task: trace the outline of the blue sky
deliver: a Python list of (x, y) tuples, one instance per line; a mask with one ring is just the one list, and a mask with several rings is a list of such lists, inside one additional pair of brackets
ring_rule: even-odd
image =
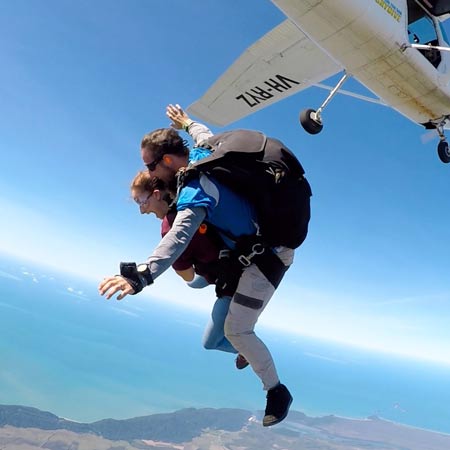
[[(96, 280), (117, 272), (120, 260), (144, 260), (159, 240), (159, 223), (155, 217), (141, 217), (129, 196), (128, 183), (142, 166), (138, 146), (143, 133), (168, 124), (164, 109), (169, 102), (187, 106), (198, 98), (247, 47), (285, 18), (270, 1), (155, 0), (107, 1), (17, 1), (0, 5), (0, 136), (0, 250), (44, 263)], [(314, 87), (229, 126), (257, 129), (281, 139), (296, 152), (306, 169), (314, 194), (310, 236), (297, 254), (295, 262), (261, 320), (264, 325), (369, 348), (450, 363), (450, 284), (448, 275), (450, 166), (443, 165), (436, 156), (436, 139), (425, 144), (420, 140), (424, 130), (390, 109), (343, 96), (337, 96), (324, 112), (325, 128), (319, 136), (308, 136), (298, 124), (298, 111), (307, 107), (318, 107), (327, 93)], [(201, 292), (190, 290), (172, 273), (167, 273), (142, 295), (127, 301), (172, 301), (194, 308), (211, 308), (213, 291)], [(344, 87), (362, 90), (354, 81)]]

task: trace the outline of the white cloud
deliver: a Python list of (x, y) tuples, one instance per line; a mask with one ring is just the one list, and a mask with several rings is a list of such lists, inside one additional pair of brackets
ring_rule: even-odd
[(81, 300), (86, 301), (90, 300), (89, 299), (85, 293), (82, 290), (74, 288), (70, 286), (68, 287), (66, 287), (66, 289), (64, 292), (65, 295), (69, 295), (70, 297), (74, 297)]
[(21, 278), (17, 277), (17, 276), (10, 273), (8, 273), (4, 271), (0, 270), (0, 277), (10, 279), (17, 281), (22, 281)]
[(126, 315), (132, 317), (139, 317), (139, 314), (137, 314), (133, 312), (123, 308), (116, 307), (112, 307), (113, 310), (118, 313)]
[(319, 359), (339, 364), (346, 364), (347, 362), (341, 359), (332, 358), (327, 356), (322, 355), (308, 352), (304, 352), (303, 354), (308, 357)]
[(182, 320), (176, 320), (176, 322), (184, 326), (187, 326), (195, 328), (204, 328), (204, 324), (202, 324), (190, 321)]

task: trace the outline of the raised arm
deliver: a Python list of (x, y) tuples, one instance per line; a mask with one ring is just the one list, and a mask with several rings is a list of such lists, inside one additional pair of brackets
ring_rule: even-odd
[(196, 146), (200, 145), (204, 141), (213, 135), (210, 129), (205, 125), (199, 122), (193, 121), (183, 109), (177, 104), (175, 105), (169, 104), (166, 109), (166, 115), (172, 120), (171, 126), (176, 129), (182, 129), (190, 134)]

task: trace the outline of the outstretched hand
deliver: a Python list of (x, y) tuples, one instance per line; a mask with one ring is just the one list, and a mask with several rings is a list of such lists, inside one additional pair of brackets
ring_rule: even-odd
[(166, 114), (172, 122), (170, 127), (177, 129), (182, 129), (188, 126), (192, 121), (188, 115), (181, 107), (181, 106), (177, 104), (175, 105), (169, 104), (166, 109)]
[(117, 296), (117, 300), (122, 300), (126, 296), (130, 294), (134, 294), (134, 290), (124, 277), (117, 275), (115, 276), (105, 277), (99, 285), (98, 287), (100, 295), (105, 295), (106, 299), (108, 300), (119, 291), (123, 291)]

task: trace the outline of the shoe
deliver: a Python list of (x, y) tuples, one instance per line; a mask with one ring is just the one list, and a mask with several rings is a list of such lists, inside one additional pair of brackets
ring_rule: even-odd
[(238, 355), (235, 360), (236, 369), (241, 370), (245, 368), (249, 365), (249, 363), (243, 355), (239, 354)]
[(287, 388), (283, 384), (279, 384), (268, 391), (267, 396), (267, 402), (265, 411), (265, 415), (263, 419), (263, 426), (268, 427), (276, 424), (280, 422), (285, 419), (288, 413), (290, 405), (291, 405), (293, 398)]

